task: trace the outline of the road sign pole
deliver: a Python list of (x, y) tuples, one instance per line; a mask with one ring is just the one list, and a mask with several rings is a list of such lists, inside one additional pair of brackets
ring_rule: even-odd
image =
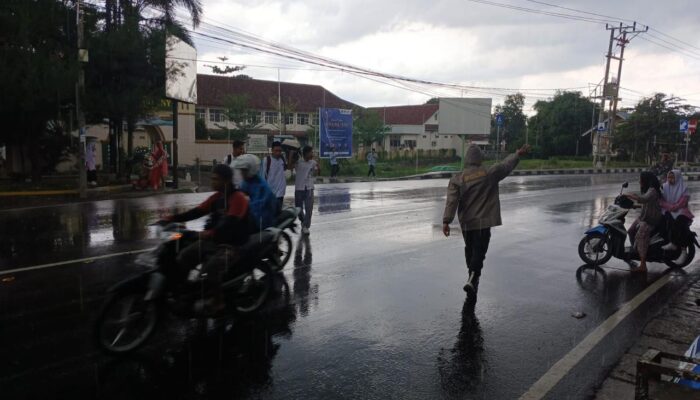
[(685, 167), (689, 166), (688, 165), (688, 153), (690, 138), (690, 131), (686, 131), (686, 136), (685, 140), (686, 142), (685, 161)]
[(500, 125), (501, 124), (497, 125), (497, 141), (496, 146), (497, 144), (496, 153), (496, 159), (497, 161), (500, 160)]

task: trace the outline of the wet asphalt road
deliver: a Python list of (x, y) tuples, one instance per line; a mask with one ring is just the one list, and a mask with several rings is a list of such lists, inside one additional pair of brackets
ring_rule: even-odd
[[(684, 271), (668, 271), (664, 265), (652, 264), (648, 275), (630, 274), (623, 262), (612, 260), (600, 275), (581, 270), (576, 248), (584, 230), (595, 223), (602, 209), (612, 201), (622, 181), (636, 182), (636, 177), (609, 176), (513, 177), (503, 182), (501, 192), (504, 226), (494, 229), (475, 313), (463, 312), (465, 271), (461, 235), (444, 238), (439, 230), (446, 180), (320, 185), (309, 241), (295, 240), (295, 254), (283, 273), (286, 287), (254, 318), (211, 321), (167, 319), (149, 345), (132, 357), (120, 359), (103, 356), (91, 342), (91, 323), (109, 286), (141, 269), (131, 264), (133, 254), (8, 274), (7, 270), (131, 251), (155, 246), (154, 231), (147, 225), (176, 209), (183, 210), (201, 202), (207, 194), (156, 196), (151, 198), (88, 203), (0, 212), (0, 361), (0, 392), (3, 399), (42, 398), (103, 399), (202, 398), (294, 398), (399, 399), (456, 398), (515, 399), (611, 314), (662, 275), (671, 272), (673, 280), (624, 321), (567, 374), (546, 398), (587, 399), (643, 326), (680, 286), (699, 275), (695, 263)], [(571, 318), (575, 311), (586, 312), (586, 319)], [(691, 192), (700, 193), (700, 185), (690, 183)], [(692, 210), (700, 212), (700, 202), (691, 203)], [(199, 229), (201, 220), (188, 225)]]

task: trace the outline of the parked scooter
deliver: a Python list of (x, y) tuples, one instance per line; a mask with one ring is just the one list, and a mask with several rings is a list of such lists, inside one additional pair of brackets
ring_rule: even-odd
[[(609, 205), (600, 218), (599, 225), (588, 230), (578, 246), (579, 257), (588, 265), (600, 265), (606, 263), (613, 257), (627, 261), (632, 260), (639, 260), (639, 256), (633, 248), (625, 245), (627, 231), (624, 224), (626, 216), (631, 208), (635, 208), (633, 201), (622, 195), (622, 191), (630, 185), (626, 181), (622, 186), (620, 193), (615, 199), (613, 205)], [(694, 258), (696, 246), (700, 247), (697, 240), (697, 234), (688, 229), (688, 234), (692, 237), (687, 241), (690, 245), (672, 250), (663, 250), (663, 246), (668, 243), (661, 228), (652, 231), (647, 256), (647, 261), (664, 263), (672, 268), (683, 268), (690, 264)]]
[[(109, 296), (95, 322), (94, 337), (98, 346), (105, 351), (114, 354), (128, 353), (143, 345), (156, 329), (159, 321), (167, 311), (186, 317), (205, 317), (194, 311), (195, 302), (201, 299), (205, 277), (200, 273), (202, 264), (189, 271), (182, 270), (176, 262), (177, 251), (198, 240), (198, 232), (185, 230), (182, 224), (170, 224), (162, 228), (158, 235), (165, 240), (153, 251), (137, 258), (136, 263), (148, 269), (109, 288)], [(278, 241), (282, 231), (276, 228), (269, 228), (251, 236), (247, 243), (239, 248), (241, 258), (227, 270), (222, 280), (226, 309), (242, 314), (253, 313), (264, 304), (271, 290), (274, 271), (277, 267), (273, 265), (277, 259)]]

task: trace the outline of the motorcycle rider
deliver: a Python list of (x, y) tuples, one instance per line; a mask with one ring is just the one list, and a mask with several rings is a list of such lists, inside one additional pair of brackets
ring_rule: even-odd
[(242, 178), (240, 189), (243, 192), (249, 197), (249, 211), (251, 219), (251, 232), (259, 232), (271, 226), (276, 222), (278, 213), (278, 202), (276, 197), (267, 183), (258, 173), (261, 163), (259, 158), (252, 154), (245, 154), (238, 157), (234, 162), (232, 166), (234, 170), (239, 170)]
[(507, 177), (519, 162), (519, 157), (528, 153), (531, 146), (525, 144), (513, 154), (509, 156), (502, 162), (494, 165), (487, 169), (482, 166), (483, 154), (477, 145), (470, 145), (466, 153), (464, 170), (451, 179), (448, 185), (446, 203), (443, 218), (443, 232), (446, 237), (450, 235), (450, 225), (457, 211), (465, 244), (465, 256), (469, 275), (468, 280), (464, 288), (470, 302), (475, 305), (481, 272), (491, 236), (490, 228), (501, 225), (499, 190), (499, 182)]
[(227, 269), (237, 261), (240, 256), (237, 249), (248, 240), (249, 224), (248, 215), (249, 201), (245, 194), (235, 188), (232, 182), (233, 173), (230, 167), (224, 164), (218, 164), (213, 168), (211, 178), (211, 185), (215, 192), (200, 205), (188, 211), (168, 217), (159, 223), (182, 222), (194, 220), (209, 214), (209, 219), (205, 226), (205, 230), (199, 233), (199, 239), (181, 250), (177, 256), (177, 265), (185, 271), (189, 271), (200, 263), (203, 263), (202, 272), (207, 274), (209, 287), (207, 291), (210, 297), (197, 302), (195, 309), (201, 312), (216, 313), (224, 308), (223, 294), (221, 287), (222, 279)]
[(692, 223), (694, 216), (688, 207), (689, 198), (689, 194), (687, 186), (684, 181), (681, 171), (676, 169), (668, 173), (666, 182), (663, 186), (663, 199), (660, 203), (662, 209), (665, 217), (668, 230), (669, 243), (662, 248), (665, 250), (675, 251), (679, 245), (682, 249), (682, 257), (686, 256), (686, 247), (691, 244), (689, 240), (690, 236), (689, 227)]
[(652, 232), (660, 226), (663, 218), (660, 205), (660, 201), (663, 197), (659, 181), (655, 174), (649, 171), (645, 171), (640, 174), (640, 183), (641, 195), (633, 193), (626, 193), (623, 195), (643, 205), (640, 216), (632, 225), (628, 231), (631, 243), (638, 253), (640, 258), (640, 263), (638, 267), (632, 261), (628, 261), (628, 264), (633, 267), (635, 272), (646, 272), (647, 268), (646, 263), (649, 241)]

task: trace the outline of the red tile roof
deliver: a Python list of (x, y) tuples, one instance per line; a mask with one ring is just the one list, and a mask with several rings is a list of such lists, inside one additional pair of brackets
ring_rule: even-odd
[(438, 109), (438, 104), (426, 104), (424, 105), (414, 105), (387, 107), (383, 107), (369, 108), (369, 109), (377, 112), (380, 117), (384, 118), (385, 124), (390, 125), (423, 125)]
[[(277, 106), (278, 92), (278, 82), (253, 79), (238, 79), (230, 77), (211, 75), (197, 74), (197, 85), (198, 105), (219, 107), (224, 105), (224, 100), (226, 96), (234, 94), (248, 94), (250, 101), (250, 108), (258, 110), (275, 110)], [(281, 96), (283, 102), (290, 100), (295, 106), (294, 111), (309, 112), (317, 111), (319, 107), (342, 108), (353, 108), (357, 105), (342, 99), (318, 85), (315, 85), (281, 82)]]

